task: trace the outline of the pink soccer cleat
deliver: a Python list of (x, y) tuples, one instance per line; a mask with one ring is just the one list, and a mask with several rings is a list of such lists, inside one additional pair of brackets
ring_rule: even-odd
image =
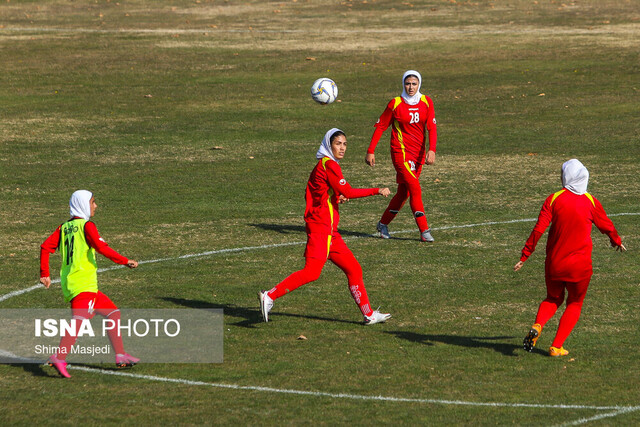
[(57, 355), (53, 355), (48, 359), (47, 363), (48, 365), (53, 367), (59, 372), (61, 376), (65, 378), (69, 378), (71, 377), (66, 368), (67, 364), (68, 363), (64, 360), (59, 359), (55, 356)]
[(126, 353), (122, 354), (117, 354), (116, 357), (116, 365), (118, 368), (131, 367), (138, 363), (141, 360), (138, 358), (136, 358)]

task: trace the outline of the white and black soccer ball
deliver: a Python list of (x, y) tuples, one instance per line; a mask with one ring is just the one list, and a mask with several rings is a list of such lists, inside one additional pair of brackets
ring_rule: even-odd
[(338, 93), (338, 88), (334, 81), (328, 78), (318, 78), (313, 84), (311, 88), (311, 95), (313, 100), (321, 104), (329, 104), (333, 102), (337, 99)]

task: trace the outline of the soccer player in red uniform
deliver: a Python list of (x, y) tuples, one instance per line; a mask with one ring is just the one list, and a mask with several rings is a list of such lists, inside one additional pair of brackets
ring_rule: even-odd
[[(95, 225), (89, 218), (94, 215), (97, 205), (91, 192), (84, 190), (78, 190), (70, 197), (70, 219), (58, 227), (45, 241), (41, 246), (40, 259), (40, 282), (48, 289), (51, 284), (49, 268), (49, 256), (59, 248), (62, 257), (61, 278), (61, 286), (65, 300), (71, 303), (72, 318), (76, 320), (91, 319), (97, 313), (119, 324), (120, 312), (116, 305), (104, 294), (98, 290), (97, 277), (96, 251), (118, 264), (125, 265), (130, 268), (136, 268), (139, 262), (128, 259), (109, 247), (107, 243), (101, 238)], [(48, 362), (64, 377), (68, 378), (66, 358), (77, 337), (68, 335), (62, 336), (57, 354), (51, 356)], [(116, 327), (108, 331), (108, 336), (115, 353), (116, 365), (120, 367), (132, 366), (140, 360), (125, 353), (121, 337)]]
[(627, 251), (612, 222), (607, 216), (600, 202), (587, 192), (589, 172), (577, 159), (571, 159), (562, 165), (562, 177), (563, 189), (547, 197), (540, 212), (537, 222), (523, 248), (520, 260), (514, 267), (515, 272), (520, 270), (527, 259), (534, 252), (538, 240), (551, 223), (546, 249), (545, 276), (548, 297), (540, 304), (535, 321), (523, 342), (523, 348), (531, 353), (545, 325), (564, 301), (566, 289), (568, 294), (566, 308), (560, 320), (557, 332), (549, 351), (550, 356), (566, 356), (569, 352), (562, 346), (579, 319), (582, 306), (592, 275), (592, 244), (591, 234), (592, 224), (609, 237), (612, 246), (621, 251)]
[[(391, 159), (396, 171), (397, 191), (384, 212), (377, 226), (380, 236), (386, 239), (390, 238), (388, 226), (409, 198), (410, 206), (420, 232), (421, 241), (434, 242), (427, 222), (419, 179), (424, 163), (431, 166), (435, 161), (437, 135), (436, 122), (433, 103), (430, 97), (420, 93), (421, 76), (417, 71), (409, 70), (403, 74), (403, 94), (391, 100), (378, 120), (364, 161), (371, 167), (375, 166), (375, 149), (382, 135), (388, 127), (392, 125), (391, 140)], [(428, 138), (428, 151), (425, 144)]]
[(344, 156), (347, 146), (345, 134), (336, 127), (327, 132), (316, 155), (318, 162), (311, 173), (306, 189), (306, 208), (304, 217), (306, 222), (307, 242), (305, 253), (305, 265), (303, 269), (293, 273), (269, 291), (262, 291), (258, 293), (262, 315), (265, 322), (269, 320), (269, 314), (275, 300), (305, 284), (318, 279), (326, 261), (330, 260), (347, 274), (349, 289), (364, 318), (364, 323), (370, 325), (386, 321), (392, 315), (371, 309), (367, 293), (363, 281), (362, 268), (343, 240), (338, 230), (339, 218), (338, 204), (350, 199), (378, 195), (388, 196), (390, 192), (388, 188), (352, 188), (343, 177), (339, 162)]

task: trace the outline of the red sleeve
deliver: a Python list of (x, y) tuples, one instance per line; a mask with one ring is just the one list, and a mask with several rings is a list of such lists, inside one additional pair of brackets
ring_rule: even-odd
[(327, 175), (329, 184), (336, 194), (337, 195), (341, 194), (350, 199), (360, 198), (378, 194), (380, 188), (355, 188), (351, 187), (343, 176), (340, 167), (336, 161), (327, 161), (326, 163)]
[(88, 244), (99, 253), (117, 264), (127, 265), (128, 259), (109, 247), (107, 243), (101, 238), (95, 225), (92, 221), (88, 221), (85, 225), (85, 236)]
[(50, 254), (54, 253), (59, 246), (61, 234), (60, 225), (41, 245), (40, 256), (40, 277), (50, 277), (49, 262)]
[(429, 151), (436, 152), (437, 138), (437, 129), (435, 115), (434, 104), (430, 97), (426, 97), (429, 106), (427, 119), (426, 126), (426, 130), (428, 135), (429, 147)]
[(602, 234), (606, 234), (609, 238), (612, 245), (619, 246), (622, 244), (622, 239), (618, 234), (616, 229), (612, 222), (608, 217), (602, 205), (597, 199), (593, 198), (595, 207), (593, 218), (593, 222)]
[(551, 222), (552, 218), (551, 206), (552, 194), (545, 201), (541, 209), (537, 222), (528, 238), (522, 251), (520, 260), (524, 262), (535, 250), (537, 243), (548, 227)]
[(393, 110), (394, 100), (391, 100), (374, 126), (375, 128), (374, 133), (372, 136), (370, 144), (366, 153), (373, 154), (377, 145), (382, 135), (392, 122), (393, 116)]

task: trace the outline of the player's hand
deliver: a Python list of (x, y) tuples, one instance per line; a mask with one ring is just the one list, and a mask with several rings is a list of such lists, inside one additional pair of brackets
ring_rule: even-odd
[(436, 153), (433, 151), (429, 150), (427, 153), (427, 154), (425, 162), (427, 165), (431, 165), (435, 163), (435, 157)]
[(130, 268), (137, 268), (139, 264), (138, 263), (137, 261), (129, 259), (127, 262), (126, 266)]
[(389, 188), (380, 188), (378, 192), (378, 194), (384, 196), (384, 197), (388, 197), (390, 195), (390, 191)]
[(338, 204), (342, 204), (347, 202), (350, 200), (343, 195), (341, 193), (338, 198)]
[(514, 269), (514, 271), (519, 271), (522, 267), (524, 264), (524, 262), (523, 261), (519, 261), (519, 262), (515, 264)]
[(50, 287), (51, 283), (51, 279), (48, 275), (47, 277), (41, 277), (40, 279), (40, 283), (43, 284), (46, 289), (47, 289)]
[(365, 157), (365, 161), (369, 166), (374, 167), (375, 165), (375, 155), (371, 153), (367, 153)]
[(618, 250), (622, 252), (628, 251), (627, 250), (626, 248), (622, 243), (618, 246), (616, 246), (616, 251), (618, 251)]

